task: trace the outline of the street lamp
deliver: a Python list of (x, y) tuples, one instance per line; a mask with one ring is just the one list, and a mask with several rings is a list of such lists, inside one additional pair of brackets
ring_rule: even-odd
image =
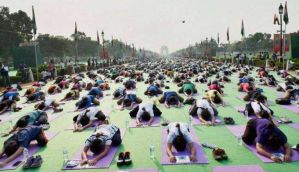
[(283, 22), (282, 21), (283, 8), (284, 8), (282, 4), (280, 4), (279, 8), (280, 22), (280, 56), (284, 55), (283, 54), (282, 50), (283, 48), (283, 40), (282, 36), (283, 32), (282, 27)]
[(105, 60), (105, 47), (104, 43), (105, 45), (104, 36), (104, 32), (103, 29), (101, 33), (102, 39), (102, 47), (103, 57)]

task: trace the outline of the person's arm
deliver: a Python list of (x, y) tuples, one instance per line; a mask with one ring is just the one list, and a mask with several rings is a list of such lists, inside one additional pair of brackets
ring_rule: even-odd
[(5, 106), (0, 112), (0, 114), (4, 113), (6, 110), (7, 112), (8, 106)]
[(286, 153), (284, 157), (284, 161), (288, 162), (291, 161), (292, 151), (288, 143), (285, 143), (283, 147), (284, 147), (285, 153)]
[(197, 161), (196, 154), (196, 150), (194, 145), (192, 141), (190, 144), (189, 142), (190, 152), (191, 152), (190, 156), (190, 160), (193, 162)]
[(152, 116), (148, 122), (149, 127), (150, 126), (154, 120), (154, 116), (153, 118)]
[(15, 159), (23, 153), (24, 147), (19, 147), (16, 152), (3, 161), (4, 164), (7, 164)]
[(87, 153), (89, 149), (90, 148), (85, 146), (81, 154), (81, 160), (80, 165), (83, 165), (87, 163), (88, 162)]
[(97, 156), (93, 159), (92, 160), (88, 160), (88, 164), (91, 166), (93, 166), (102, 158), (107, 155), (110, 149), (110, 146), (108, 145), (106, 145), (104, 151), (102, 152)]
[(275, 162), (281, 162), (281, 160), (277, 157), (272, 155), (272, 154), (265, 150), (264, 146), (259, 143), (256, 143), (256, 148), (258, 153), (264, 156), (269, 158)]
[(7, 133), (3, 134), (2, 137), (4, 137), (8, 136), (12, 133), (16, 131), (17, 127), (15, 124), (12, 129)]
[(175, 163), (176, 161), (176, 159), (173, 154), (171, 150), (172, 148), (172, 144), (168, 143), (167, 142), (167, 146), (166, 150), (168, 155), (170, 159), (170, 162)]
[(205, 120), (205, 119), (200, 116), (202, 115), (198, 115), (198, 117), (200, 121), (201, 122), (205, 124), (205, 125), (209, 125), (209, 122)]

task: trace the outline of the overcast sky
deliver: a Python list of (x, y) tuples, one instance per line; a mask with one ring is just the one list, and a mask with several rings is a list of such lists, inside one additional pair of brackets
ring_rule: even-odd
[[(0, 0), (0, 5), (8, 6), (12, 12), (19, 10), (26, 11), (31, 18), (31, 5), (34, 5), (37, 23), (38, 33), (49, 33), (55, 35), (62, 35), (68, 37), (74, 32), (74, 24), (76, 20), (78, 25), (78, 30), (85, 32), (86, 34), (96, 41), (96, 30), (104, 30), (106, 38), (111, 39), (112, 35), (130, 43), (134, 43), (138, 48), (143, 47), (154, 51), (159, 52), (162, 45), (166, 45), (171, 52), (197, 42), (199, 42), (207, 37), (217, 38), (217, 33), (220, 32), (220, 42), (226, 42), (226, 31), (228, 26), (230, 29), (230, 35), (231, 41), (240, 40), (241, 36), (240, 32), (242, 19), (244, 19), (245, 29), (246, 35), (257, 32), (263, 32), (274, 33), (279, 27), (273, 25), (273, 17), (274, 13), (278, 13), (278, 7), (280, 3), (285, 1), (275, 0)], [(299, 30), (299, 0), (288, 0), (288, 9), (290, 22), (287, 28), (287, 32), (293, 32)], [(183, 19), (187, 22), (182, 23)]]

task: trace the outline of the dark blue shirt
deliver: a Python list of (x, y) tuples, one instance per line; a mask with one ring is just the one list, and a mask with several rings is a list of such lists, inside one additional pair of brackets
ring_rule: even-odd
[(42, 128), (38, 126), (28, 126), (25, 128), (20, 130), (17, 134), (18, 142), (20, 146), (21, 147), (28, 148), (28, 145), (29, 147), (31, 141), (36, 140), (39, 136), (41, 134)]

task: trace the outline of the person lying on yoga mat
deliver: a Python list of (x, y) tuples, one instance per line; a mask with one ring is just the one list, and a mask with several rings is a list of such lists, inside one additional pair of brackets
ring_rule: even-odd
[[(243, 98), (244, 101), (250, 101), (255, 99), (255, 97), (260, 96), (262, 96), (266, 101), (267, 99), (267, 97), (262, 94), (263, 90), (259, 88), (255, 89), (253, 87), (249, 87), (249, 91), (247, 93)], [(266, 102), (268, 101), (264, 102), (264, 103), (268, 103)]]
[(59, 103), (57, 102), (53, 99), (46, 99), (42, 101), (43, 102), (38, 103), (34, 106), (36, 110), (37, 109), (44, 111), (45, 111), (50, 108), (53, 108), (54, 112), (59, 112), (63, 111), (63, 108), (60, 108), (58, 107), (64, 103)]
[(25, 92), (23, 96), (24, 97), (31, 95), (38, 91), (40, 91), (41, 88), (39, 87), (31, 86), (33, 87), (29, 87)]
[(92, 127), (95, 122), (98, 122), (98, 126), (99, 125), (103, 124), (106, 120), (106, 117), (103, 112), (96, 107), (89, 107), (73, 118), (74, 126), (74, 132), (80, 132), (90, 127)]
[(94, 85), (100, 87), (103, 91), (108, 90), (110, 90), (110, 87), (108, 82), (106, 80), (105, 82), (100, 84), (96, 84)]
[(76, 103), (76, 105), (77, 109), (74, 111), (81, 111), (92, 106), (93, 105), (97, 106), (100, 105), (100, 101), (98, 99), (91, 95), (86, 95), (88, 96), (83, 96), (81, 100)]
[(123, 84), (127, 90), (131, 90), (136, 88), (136, 82), (130, 79), (126, 81), (123, 83)]
[(2, 100), (2, 101), (9, 100), (19, 101), (20, 99), (19, 93), (17, 92), (5, 92), (2, 97), (3, 97)]
[(216, 104), (222, 104), (223, 107), (225, 105), (223, 100), (222, 97), (222, 96), (218, 91), (214, 90), (209, 90), (208, 92), (207, 90), (204, 96), (208, 101), (209, 99), (209, 103), (210, 101), (212, 105), (216, 106)]
[(123, 82), (123, 78), (124, 80), (123, 76), (118, 76), (114, 79), (116, 84), (117, 83)]
[(196, 100), (196, 104), (193, 105), (189, 110), (189, 114), (193, 116), (198, 116), (199, 120), (203, 123), (208, 126), (211, 125), (215, 125), (216, 122), (215, 121), (218, 114), (218, 112), (209, 101), (205, 98), (201, 98), (201, 99)]
[(43, 100), (45, 100), (45, 93), (42, 91), (37, 91), (39, 92), (35, 92), (35, 93), (28, 96), (27, 95), (27, 99), (25, 103), (31, 103)]
[(72, 90), (77, 90), (81, 91), (82, 89), (86, 87), (86, 83), (83, 81), (81, 81), (76, 79), (75, 78), (74, 83), (71, 89)]
[(125, 97), (126, 93), (126, 89), (124, 87), (120, 87), (116, 89), (113, 94), (113, 99), (120, 99)]
[(6, 154), (7, 158), (4, 161), (0, 162), (0, 168), (1, 168), (21, 155), (22, 155), (24, 148), (28, 148), (31, 142), (36, 140), (39, 147), (45, 147), (48, 141), (47, 136), (46, 136), (42, 127), (36, 126), (27, 126), (27, 121), (22, 121), (24, 122), (18, 124), (19, 128), (17, 132), (10, 137), (5, 141), (4, 142), (2, 151), (0, 153), (0, 158), (4, 157)]
[[(93, 166), (104, 157), (108, 154), (111, 147), (112, 146), (119, 146), (122, 142), (120, 129), (116, 126), (111, 124), (112, 125), (108, 125), (104, 124), (97, 127), (96, 131), (85, 141), (85, 145), (83, 150), (81, 153), (81, 165), (87, 164), (91, 166)], [(96, 155), (94, 159), (88, 159), (87, 157), (88, 151), (90, 151), (94, 154)]]
[(88, 93), (88, 95), (91, 95), (97, 98), (99, 98), (103, 97), (103, 93), (101, 88), (97, 87), (92, 87)]
[(143, 124), (147, 125), (151, 125), (153, 121), (155, 116), (160, 117), (162, 113), (154, 104), (150, 103), (143, 103), (141, 104), (140, 104), (131, 111), (130, 111), (129, 115), (130, 113), (131, 118), (135, 118), (136, 116), (136, 122), (137, 126), (142, 126)]
[(12, 109), (13, 112), (17, 112), (21, 110), (23, 108), (17, 107), (16, 102), (17, 101), (11, 100), (4, 100), (6, 101), (1, 101), (0, 104), (0, 115), (1, 115), (7, 111), (11, 109)]
[(68, 89), (69, 87), (69, 82), (65, 79), (64, 79), (57, 84), (59, 88), (63, 90), (64, 89)]
[(183, 93), (187, 96), (190, 96), (197, 93), (197, 89), (196, 89), (194, 84), (187, 80), (188, 81), (185, 81), (182, 85), (182, 86), (178, 91), (179, 93)]
[(266, 105), (267, 101), (264, 97), (259, 95), (260, 96), (256, 96), (254, 100), (246, 105), (244, 113), (245, 115), (247, 114), (249, 116), (256, 116), (258, 118), (262, 118), (269, 119), (271, 122), (274, 112)]
[(147, 89), (144, 93), (144, 95), (153, 96), (157, 96), (158, 94), (162, 94), (163, 92), (159, 87), (153, 84), (152, 84), (148, 87), (147, 88)]
[(187, 149), (187, 145), (189, 146), (190, 150), (190, 160), (194, 162), (195, 162), (197, 161), (196, 156), (196, 149), (195, 149), (193, 141), (187, 124), (180, 122), (171, 122), (167, 127), (167, 150), (166, 150), (169, 157), (170, 162), (174, 163), (176, 162), (176, 158), (173, 154), (172, 149), (173, 146), (177, 151), (183, 151)]
[(223, 94), (223, 92), (221, 88), (224, 86), (221, 86), (217, 80), (213, 80), (215, 81), (210, 82), (207, 84), (210, 91), (211, 90), (215, 90), (221, 94)]
[(205, 76), (206, 75), (201, 74), (197, 76), (195, 80), (195, 82), (198, 82), (203, 83), (207, 82), (207, 80)]
[(61, 88), (60, 87), (55, 85), (51, 85), (48, 89), (48, 94), (52, 94), (61, 93)]
[(13, 133), (19, 129), (20, 128), (24, 128), (24, 124), (26, 126), (31, 125), (40, 126), (44, 129), (48, 129), (49, 127), (48, 116), (46, 112), (40, 110), (36, 110), (32, 112), (30, 112), (24, 116), (20, 118), (9, 132), (4, 134), (3, 137), (5, 137)]
[(277, 82), (275, 78), (274, 79), (273, 75), (269, 75), (265, 77), (262, 77), (260, 80), (260, 85), (271, 86), (276, 86), (277, 83), (275, 82)]
[(64, 101), (75, 100), (79, 99), (80, 95), (80, 92), (77, 90), (72, 90), (66, 94), (64, 98), (60, 100), (60, 102)]
[(283, 161), (287, 162), (292, 160), (291, 159), (292, 153), (290, 146), (287, 142), (287, 138), (285, 134), (277, 127), (270, 121), (268, 119), (256, 118), (257, 119), (252, 119), (247, 122), (246, 128), (242, 137), (242, 140), (247, 144), (256, 144), (256, 148), (258, 153), (264, 156), (269, 158), (275, 162), (281, 162), (282, 160), (276, 156), (272, 154), (269, 150), (275, 151), (279, 151), (281, 149), (285, 150), (284, 151), (284, 156)]
[(180, 96), (174, 91), (165, 91), (163, 95), (159, 100), (160, 103), (164, 103), (164, 104), (167, 108), (171, 108), (169, 107), (172, 106), (181, 107), (184, 100), (185, 99)]
[(124, 110), (124, 108), (129, 109), (129, 110), (132, 109), (132, 108), (134, 104), (138, 104), (142, 103), (142, 99), (136, 96), (135, 92), (130, 92), (129, 94), (127, 90), (127, 94), (124, 97), (117, 101), (117, 104), (121, 106), (121, 110)]

